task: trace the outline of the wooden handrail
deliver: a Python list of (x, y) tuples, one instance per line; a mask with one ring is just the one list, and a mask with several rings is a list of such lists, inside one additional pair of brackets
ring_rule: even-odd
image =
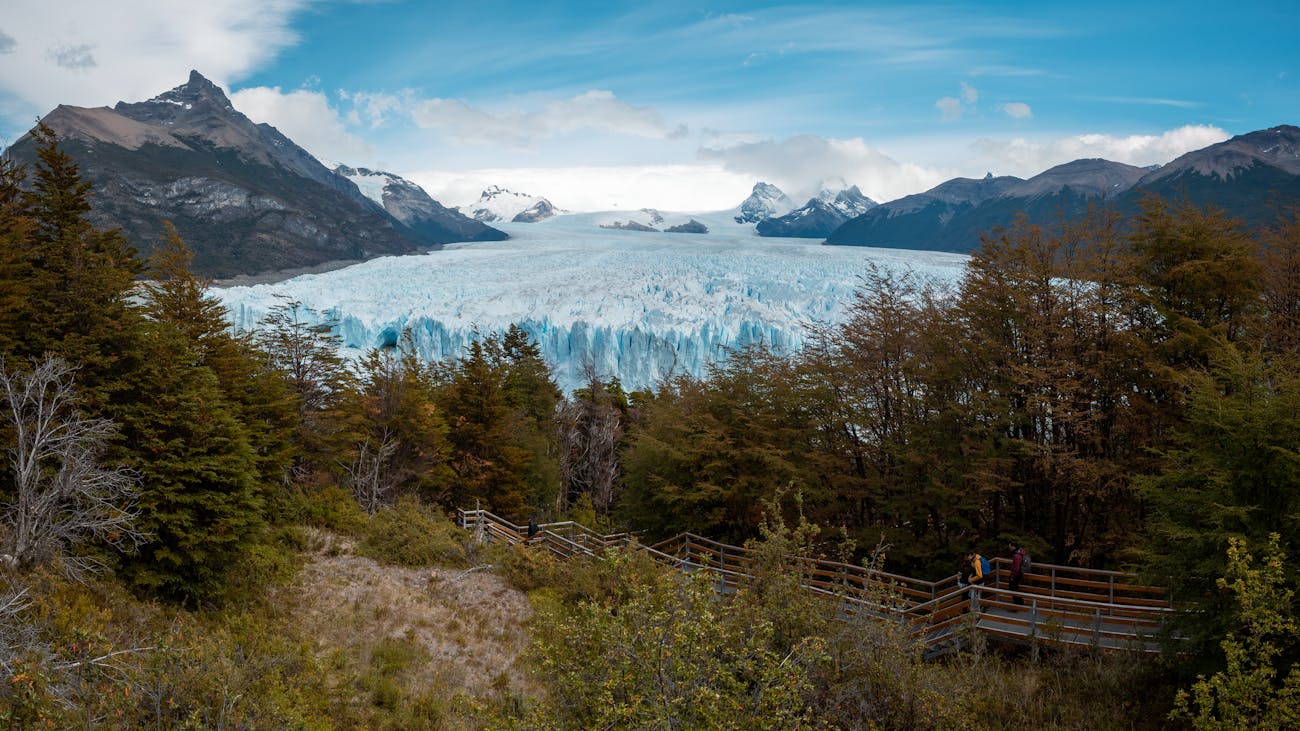
[[(969, 620), (981, 631), (994, 637), (1152, 652), (1160, 649), (1152, 640), (1167, 617), (1175, 611), (1164, 598), (1164, 589), (1135, 583), (1136, 576), (1124, 572), (1035, 563), (1018, 592), (999, 586), (1011, 562), (1004, 558), (992, 559), (996, 567), (986, 585), (959, 587), (957, 575), (930, 581), (825, 559), (785, 557), (791, 566), (800, 569), (802, 589), (840, 602), (842, 606), (862, 607), (880, 619), (890, 618), (912, 626), (912, 633), (933, 649), (953, 642), (960, 621)], [(540, 544), (556, 555), (569, 558), (613, 547), (628, 547), (680, 570), (705, 570), (718, 575), (719, 589), (728, 590), (753, 577), (754, 549), (728, 544), (687, 532), (647, 546), (628, 533), (602, 535), (571, 520), (538, 525), (534, 538), (527, 539), (527, 526), (518, 526), (485, 510), (458, 510), (459, 525), (508, 542)]]

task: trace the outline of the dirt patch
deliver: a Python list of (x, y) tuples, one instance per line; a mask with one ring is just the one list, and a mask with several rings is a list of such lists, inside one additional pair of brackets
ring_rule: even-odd
[(371, 559), (353, 555), (351, 542), (332, 534), (314, 533), (310, 542), (314, 549), (289, 591), (304, 635), (313, 640), (322, 656), (344, 653), (333, 661), (365, 666), (373, 649), (384, 639), (403, 639), (425, 650), (428, 659), (412, 669), (410, 681), (451, 694), (458, 692), (481, 698), (505, 692), (523, 696), (537, 692), (525, 674), (521, 658), (527, 647), (532, 609), (525, 594), (511, 587), (492, 571), (435, 568), (413, 569), (381, 564)]

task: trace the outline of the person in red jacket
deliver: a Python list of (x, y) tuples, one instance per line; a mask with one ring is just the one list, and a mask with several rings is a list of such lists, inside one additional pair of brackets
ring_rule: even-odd
[[(1019, 592), (1024, 575), (1025, 553), (1023, 548), (1014, 542), (1008, 544), (1012, 554), (1011, 562), (1010, 575), (1008, 587), (1012, 592)], [(1024, 602), (1023, 598), (1017, 595), (1013, 597), (1014, 604), (1023, 606)]]

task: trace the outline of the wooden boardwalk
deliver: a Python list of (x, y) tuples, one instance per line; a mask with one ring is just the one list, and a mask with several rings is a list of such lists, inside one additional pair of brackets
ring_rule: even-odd
[[(1003, 558), (990, 560), (995, 569), (984, 586), (959, 588), (956, 575), (933, 582), (834, 561), (791, 557), (789, 566), (800, 573), (803, 589), (841, 602), (846, 611), (906, 625), (931, 657), (959, 649), (972, 628), (994, 640), (1153, 653), (1160, 651), (1159, 633), (1173, 611), (1162, 589), (1137, 583), (1135, 575), (1122, 572), (1078, 568), (1035, 562), (1016, 593), (1007, 588), (1010, 560)], [(462, 510), (457, 512), (460, 525), (485, 542), (526, 543), (564, 558), (595, 555), (613, 546), (638, 551), (678, 570), (711, 572), (723, 591), (733, 590), (753, 577), (754, 551), (687, 533), (650, 545), (641, 544), (632, 534), (603, 535), (571, 521), (542, 524), (531, 542), (526, 539), (527, 529), (482, 510)]]

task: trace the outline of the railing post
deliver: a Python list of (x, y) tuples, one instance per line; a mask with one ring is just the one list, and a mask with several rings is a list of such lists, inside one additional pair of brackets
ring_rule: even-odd
[(1028, 637), (1031, 638), (1035, 637), (1038, 614), (1037, 598), (1035, 597), (1031, 599), (1031, 613)]
[(1093, 641), (1094, 646), (1100, 648), (1101, 638), (1102, 614), (1099, 606), (1095, 610)]
[(725, 592), (726, 588), (726, 575), (725, 571), (726, 561), (726, 550), (725, 545), (720, 544), (719, 551), (719, 592)]
[(1112, 573), (1109, 577), (1109, 599), (1110, 603), (1115, 604), (1115, 578)]
[(1053, 566), (1051, 570), (1050, 581), (1050, 596), (1055, 598), (1056, 580), (1056, 568)]

